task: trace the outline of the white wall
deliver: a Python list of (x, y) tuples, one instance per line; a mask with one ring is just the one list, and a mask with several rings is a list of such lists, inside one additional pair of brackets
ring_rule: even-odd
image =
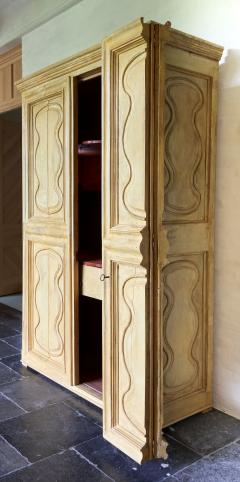
[(0, 52), (4, 51), (8, 47), (13, 46), (16, 42), (20, 40), (23, 35), (50, 19), (71, 6), (77, 3), (80, 0), (43, 0), (39, 1), (35, 0), (0, 0)]
[(217, 43), (224, 44), (225, 48), (237, 49), (240, 45), (239, 25), (240, 2), (236, 0), (170, 0), (166, 1), (162, 0), (82, 0), (81, 2), (43, 25), (23, 38), (24, 55), (23, 60), (23, 70), (25, 75), (52, 63), (65, 58), (102, 40), (102, 38), (121, 26), (144, 15), (145, 20), (154, 20), (164, 23), (170, 19), (173, 27)]
[(120, 26), (140, 16), (165, 23), (169, 18), (173, 27), (225, 46), (225, 59), (220, 69), (219, 116), (218, 127), (216, 215), (215, 335), (214, 376), (215, 406), (240, 418), (240, 216), (238, 210), (240, 206), (240, 36), (239, 32), (240, 2), (235, 0), (145, 0), (84, 0), (78, 4), (34, 31), (23, 38), (23, 73), (28, 74), (40, 68), (77, 52), (97, 42)]

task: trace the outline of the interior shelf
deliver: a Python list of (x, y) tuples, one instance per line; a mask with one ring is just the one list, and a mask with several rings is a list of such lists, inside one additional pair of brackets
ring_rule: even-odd
[(102, 260), (100, 259), (84, 259), (86, 260), (81, 260), (80, 263), (81, 264), (85, 266), (91, 266), (99, 268), (102, 268)]
[(100, 394), (102, 394), (102, 379), (100, 376), (99, 378), (92, 380), (91, 380), (86, 383), (83, 384), (88, 387), (89, 387), (94, 390)]
[(81, 250), (79, 254), (79, 263), (80, 265), (97, 267), (98, 268), (102, 268), (102, 260), (100, 255), (99, 257), (99, 252), (95, 253), (93, 249), (91, 252), (87, 252), (86, 250)]

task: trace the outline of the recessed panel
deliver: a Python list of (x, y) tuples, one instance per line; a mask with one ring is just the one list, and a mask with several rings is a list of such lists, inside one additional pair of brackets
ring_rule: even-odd
[(205, 388), (205, 379), (206, 353), (205, 338), (206, 332), (204, 303), (205, 303), (204, 283), (205, 269), (205, 258), (203, 254), (180, 257), (172, 257), (168, 259), (168, 263), (164, 268), (163, 272), (164, 294), (164, 324), (163, 328), (164, 338), (164, 394), (165, 404), (169, 401), (177, 399)]

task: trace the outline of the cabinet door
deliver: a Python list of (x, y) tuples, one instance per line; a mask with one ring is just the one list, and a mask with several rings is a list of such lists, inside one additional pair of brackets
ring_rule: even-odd
[(24, 199), (24, 238), (23, 341), (23, 362), (57, 381), (70, 384), (72, 380), (72, 345), (71, 341), (72, 327), (72, 319), (71, 262), (71, 245), (70, 241), (71, 219), (70, 199), (71, 179), (69, 144), (70, 120), (69, 108), (70, 92), (69, 79), (60, 79), (42, 85), (23, 94), (24, 151), (23, 155), (24, 163), (23, 179), (24, 183), (23, 195)]
[(0, 120), (0, 274), (0, 296), (5, 295), (22, 292), (22, 193), (21, 189), (22, 183), (22, 148), (21, 137), (22, 133), (21, 120), (17, 115), (10, 120), (5, 115), (1, 115)]
[[(103, 234), (103, 250), (105, 281), (103, 315), (104, 321), (104, 374), (103, 381), (104, 403), (104, 437), (138, 462), (150, 458), (161, 451), (161, 381), (158, 375), (158, 363), (162, 363), (160, 352), (156, 364), (153, 358), (154, 345), (159, 335), (158, 328), (154, 327), (153, 314), (154, 308), (150, 292), (155, 293), (152, 265), (152, 258), (157, 256), (153, 252), (152, 241), (154, 228), (152, 223), (153, 181), (152, 171), (154, 154), (158, 155), (160, 170), (163, 163), (162, 148), (159, 135), (161, 118), (158, 108), (160, 103), (163, 103), (158, 69), (153, 68), (161, 50), (161, 42), (155, 46), (153, 39), (156, 26), (144, 24), (139, 21), (106, 39), (104, 43), (103, 87), (104, 91), (104, 130), (103, 215), (104, 219)], [(162, 205), (160, 199), (159, 212), (159, 220), (161, 220)], [(153, 92), (155, 82), (155, 99), (153, 103)]]
[(218, 71), (218, 63), (214, 60), (208, 59), (171, 46), (166, 48), (167, 65), (166, 78), (166, 91), (165, 196), (164, 221), (169, 243), (169, 253), (164, 273), (164, 424), (168, 425), (178, 420), (212, 406), (212, 316), (213, 294), (213, 231), (214, 209), (215, 156), (216, 83)]

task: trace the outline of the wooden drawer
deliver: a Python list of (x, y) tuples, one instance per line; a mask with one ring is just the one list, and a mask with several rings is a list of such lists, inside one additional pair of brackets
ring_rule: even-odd
[(90, 297), (101, 300), (103, 299), (103, 282), (99, 280), (102, 273), (102, 268), (91, 266), (86, 265), (82, 265), (81, 267), (81, 271), (80, 275), (82, 280), (81, 287), (81, 293), (82, 295)]

